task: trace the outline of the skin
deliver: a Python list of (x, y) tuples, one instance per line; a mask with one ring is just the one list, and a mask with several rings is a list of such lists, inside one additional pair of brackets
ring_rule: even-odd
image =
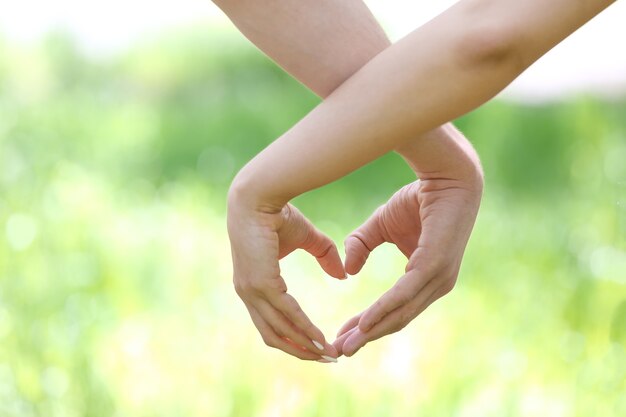
[[(280, 274), (278, 260), (299, 248), (307, 251), (317, 258), (320, 265), (328, 274), (337, 278), (345, 278), (345, 272), (335, 245), (329, 238), (320, 232), (291, 204), (287, 204), (279, 214), (263, 214), (250, 218), (247, 212), (239, 213), (234, 207), (228, 215), (228, 224), (234, 268), (234, 281), (235, 289), (247, 308), (266, 345), (279, 349), (289, 354), (304, 360), (321, 360), (323, 355), (336, 358), (338, 354), (333, 346), (327, 343), (322, 333), (309, 319), (292, 296), (288, 294), (286, 285)], [(314, 340), (323, 345), (323, 349), (318, 349), (313, 342)]]
[(444, 127), (452, 141), (443, 140), (435, 132), (423, 135), (413, 148), (422, 155), (437, 155), (439, 159), (423, 160), (411, 164), (420, 180), (408, 184), (394, 194), (387, 203), (378, 208), (368, 220), (349, 235), (345, 242), (346, 252), (345, 267), (349, 274), (358, 274), (373, 249), (386, 242), (394, 244), (408, 259), (404, 275), (370, 307), (345, 323), (339, 331), (334, 345), (341, 354), (351, 356), (367, 343), (402, 329), (437, 299), (450, 292), (456, 283), (463, 255), (477, 216), (482, 194), (483, 179), (477, 155), (467, 140), (451, 124)]
[[(229, 193), (229, 226), (234, 262), (235, 286), (257, 289), (264, 297), (287, 303), (286, 286), (276, 285), (281, 279), (275, 267), (262, 268), (252, 262), (262, 252), (259, 248), (279, 245), (280, 221), (270, 222), (268, 217), (279, 218), (287, 202), (295, 196), (333, 181), (391, 150), (404, 146), (412, 139), (479, 106), (499, 92), (532, 63), (564, 38), (612, 3), (606, 0), (566, 0), (517, 2), (512, 0), (462, 0), (445, 12), (377, 55), (337, 88), (316, 108), (246, 165), (236, 177)], [(397, 305), (407, 306), (406, 292), (395, 291), (393, 295), (385, 296), (358, 319), (357, 342), (351, 342), (352, 334), (343, 343), (345, 353), (355, 353), (364, 338), (372, 340), (385, 329), (395, 328), (389, 322), (401, 323)], [(301, 311), (291, 302), (291, 308), (280, 310), (308, 335), (312, 324), (301, 319)], [(415, 290), (419, 284), (405, 285), (407, 291)], [(268, 235), (259, 234), (259, 228), (266, 228)], [(283, 295), (282, 301), (271, 290)]]
[[(217, 2), (241, 31), (257, 46), (286, 70), (321, 97), (325, 97), (372, 58), (391, 44), (389, 40), (364, 3), (360, 1), (313, 1), (289, 0), (279, 4), (255, 1)], [(429, 262), (434, 266), (429, 272), (428, 278), (446, 288), (457, 279), (458, 267), (478, 209), (482, 187), (482, 171), (476, 154), (467, 140), (449, 124), (425, 134), (408, 144), (396, 150), (412, 167), (422, 182), (416, 182), (405, 187), (398, 194), (409, 198), (392, 198), (385, 207), (393, 207), (384, 218), (393, 222), (386, 240), (394, 244), (397, 236), (394, 228), (402, 228), (399, 246), (408, 259), (416, 249), (421, 230), (419, 199), (426, 197), (431, 200), (433, 227), (444, 233), (432, 234), (433, 239), (424, 239), (435, 251), (446, 255), (435, 264), (432, 257)], [(375, 226), (380, 222), (368, 221), (346, 240), (347, 257), (346, 269), (352, 274), (357, 274), (366, 258), (364, 241), (372, 248), (381, 243), (374, 243), (380, 232)], [(270, 332), (279, 326), (272, 324), (271, 308), (264, 308), (269, 313), (263, 317), (255, 306), (266, 303), (243, 289), (240, 294), (244, 300), (264, 340), (289, 353), (294, 352), (293, 345), (273, 343), (281, 337)], [(334, 246), (324, 237), (320, 253), (327, 249), (333, 254), (325, 269), (332, 275), (339, 276), (343, 270), (339, 268)], [(444, 179), (457, 185), (440, 194), (438, 187), (447, 185)], [(344, 353), (343, 345), (335, 342), (334, 346), (339, 354)], [(459, 216), (449, 216), (453, 202)], [(434, 226), (439, 223), (454, 226), (447, 229)], [(423, 263), (414, 261), (410, 269), (421, 267)], [(242, 275), (235, 274), (236, 287)], [(460, 244), (442, 246), (453, 240)], [(467, 231), (467, 235), (459, 236), (458, 230)], [(300, 338), (304, 342), (301, 347), (307, 347), (306, 339)], [(309, 222), (301, 222), (303, 226), (310, 227)], [(279, 244), (284, 243), (279, 233)]]
[(342, 177), (422, 133), (426, 132), (479, 106), (497, 94), (533, 62), (612, 2), (607, 0), (562, 0), (546, 2), (538, 0), (520, 2), (512, 0), (462, 0), (440, 15), (383, 51), (372, 59), (294, 126), (255, 157), (239, 172), (231, 189), (231, 196), (259, 211), (277, 212), (292, 198)]

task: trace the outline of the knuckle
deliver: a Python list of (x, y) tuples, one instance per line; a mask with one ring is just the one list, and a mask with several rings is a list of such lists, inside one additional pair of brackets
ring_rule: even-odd
[(307, 334), (312, 336), (319, 340), (321, 337), (318, 330), (313, 324), (309, 322), (309, 323), (306, 324), (304, 329)]
[(445, 295), (451, 292), (455, 286), (456, 282), (456, 280), (452, 278), (448, 278), (448, 279), (443, 280), (440, 286), (440, 291), (442, 295)]
[(441, 268), (445, 261), (441, 255), (432, 255), (424, 259), (420, 266), (424, 272), (428, 275), (432, 275), (437, 273)]
[(399, 322), (399, 327), (398, 331), (403, 330), (411, 321), (410, 317), (409, 319), (400, 323)]
[(390, 326), (389, 333), (394, 333), (398, 332), (403, 329), (404, 325), (402, 321), (399, 320)]
[(300, 305), (293, 299), (289, 298), (290, 302), (289, 300), (288, 306), (296, 317), (297, 318), (302, 318), (304, 314), (304, 312)]
[(247, 290), (248, 293), (263, 294), (267, 292), (269, 288), (265, 282), (261, 280), (251, 280), (246, 284)]
[(413, 294), (407, 290), (396, 286), (393, 290), (393, 295), (396, 300), (403, 305), (406, 304), (412, 300), (413, 296)]
[(294, 325), (309, 334), (311, 334), (316, 331), (315, 326), (308, 319), (306, 315), (299, 304), (294, 300), (287, 302), (285, 308), (281, 309), (287, 316)]
[(403, 329), (416, 317), (416, 312), (412, 309), (410, 309), (402, 314), (399, 321), (397, 323), (397, 330), (395, 331), (399, 331)]
[(317, 329), (310, 320), (304, 317), (300, 314), (296, 314), (292, 319), (295, 326), (305, 332), (308, 336), (312, 336), (317, 335)]
[(355, 229), (344, 241), (344, 246), (349, 246), (349, 242), (351, 244), (362, 244), (363, 241), (359, 231)]
[(400, 329), (404, 328), (410, 321), (412, 321), (414, 315), (413, 311), (409, 310), (403, 312), (400, 316), (400, 318), (397, 324), (400, 326)]
[(286, 293), (287, 289), (286, 283), (281, 279), (272, 279), (270, 280), (258, 280), (255, 289), (257, 292), (267, 294), (271, 292), (276, 293)]
[(308, 322), (304, 316), (304, 313), (302, 309), (298, 304), (294, 304), (292, 311), (296, 319), (302, 322), (304, 322), (304, 325), (308, 328), (309, 328), (313, 326)]
[(309, 337), (313, 337), (317, 340), (318, 340), (323, 337), (314, 325), (310, 322), (304, 324), (304, 328), (302, 329)]
[(262, 338), (265, 345), (272, 348), (277, 348), (278, 344), (277, 341), (273, 337), (265, 335), (262, 335)]
[(399, 323), (394, 326), (393, 327), (391, 332), (393, 333), (400, 332), (404, 327), (405, 326), (401, 323)]
[(379, 298), (373, 305), (370, 313), (369, 316), (373, 319), (377, 317), (386, 311), (385, 306), (385, 305)]
[(445, 268), (448, 261), (446, 258), (446, 254), (442, 251), (429, 250), (422, 247), (417, 250), (411, 258), (406, 268), (411, 269), (418, 268), (422, 274), (429, 275), (433, 275)]
[(248, 297), (255, 294), (264, 294), (270, 289), (265, 281), (257, 279), (256, 280), (244, 279), (237, 279), (233, 281), (234, 290), (241, 298)]
[(374, 212), (372, 216), (377, 217), (381, 216), (387, 207), (387, 204), (381, 204), (383, 205), (378, 206)]
[(237, 295), (241, 297), (244, 295), (244, 291), (243, 287), (241, 283), (237, 281), (234, 281), (233, 283), (234, 289)]
[(311, 245), (311, 249), (314, 253), (317, 258), (321, 258), (325, 256), (330, 252), (334, 245), (328, 238), (322, 237), (313, 244)]
[(251, 291), (250, 285), (246, 281), (234, 280), (233, 283), (234, 289), (237, 295), (242, 299), (249, 295)]

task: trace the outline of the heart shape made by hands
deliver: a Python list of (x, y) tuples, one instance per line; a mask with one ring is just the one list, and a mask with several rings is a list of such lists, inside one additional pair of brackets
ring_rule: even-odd
[(333, 344), (339, 355), (351, 356), (368, 342), (402, 329), (433, 302), (450, 291), (455, 284), (464, 250), (475, 220), (480, 199), (473, 198), (465, 189), (430, 187), (428, 182), (416, 181), (401, 188), (383, 205), (377, 208), (371, 216), (345, 239), (345, 264), (341, 264), (334, 246), (328, 246), (321, 256), (317, 258), (322, 268), (333, 276), (341, 275), (340, 269), (345, 268), (346, 273), (352, 275), (359, 273), (372, 251), (382, 243), (392, 243), (407, 257), (408, 263), (403, 276), (369, 308), (351, 318), (341, 327)]
[[(294, 205), (288, 204), (274, 212), (252, 211), (229, 201), (228, 228), (233, 259), (233, 278), (235, 289), (247, 308), (254, 323), (266, 344), (302, 359), (311, 360), (332, 360), (339, 355), (351, 356), (367, 343), (403, 328), (434, 301), (450, 291), (455, 284), (463, 254), (477, 214), (482, 190), (466, 188), (451, 179), (417, 180), (403, 187), (345, 239), (346, 258), (344, 266), (333, 240), (317, 229)], [(408, 260), (404, 275), (370, 307), (348, 320), (341, 328), (333, 344), (326, 343), (323, 334), (310, 320), (293, 297), (288, 293), (286, 284), (280, 273), (279, 260), (297, 249), (302, 249), (314, 256), (325, 272), (338, 279), (346, 279), (346, 273), (354, 275), (361, 270), (371, 251), (384, 242), (395, 244)]]

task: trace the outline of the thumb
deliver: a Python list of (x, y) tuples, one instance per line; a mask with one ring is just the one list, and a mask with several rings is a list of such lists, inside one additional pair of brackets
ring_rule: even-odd
[(345, 269), (347, 273), (352, 275), (356, 274), (361, 270), (370, 254), (375, 248), (385, 242), (381, 226), (380, 217), (385, 205), (378, 208), (367, 220), (347, 237), (344, 242), (346, 256), (345, 261)]
[(345, 270), (336, 245), (329, 237), (307, 221), (308, 225), (308, 234), (307, 238), (302, 246), (303, 249), (315, 257), (323, 270), (328, 274), (336, 278), (343, 279), (347, 278)]
[(329, 237), (320, 231), (293, 205), (287, 204), (287, 215), (285, 223), (281, 231), (279, 251), (279, 259), (292, 251), (296, 248), (300, 248), (306, 251), (315, 257), (322, 268), (325, 272), (334, 277), (341, 279), (345, 279), (346, 275), (344, 267), (335, 244)]

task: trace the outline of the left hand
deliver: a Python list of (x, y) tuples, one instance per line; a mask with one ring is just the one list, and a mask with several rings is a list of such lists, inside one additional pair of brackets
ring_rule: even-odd
[(339, 279), (345, 278), (345, 271), (335, 245), (330, 238), (317, 229), (297, 208), (290, 204), (274, 210), (261, 210), (255, 209), (245, 202), (245, 196), (249, 193), (239, 192), (235, 186), (229, 196), (228, 213), (228, 227), (233, 263), (233, 281), (236, 292), (244, 303), (265, 344), (303, 360), (336, 361), (337, 353), (334, 347), (327, 342), (322, 332), (311, 321), (294, 298), (287, 291), (287, 286), (280, 272), (279, 260), (299, 248), (304, 249), (316, 258), (322, 269), (332, 276)]
[(451, 291), (456, 281), (464, 251), (476, 218), (482, 193), (482, 174), (471, 179), (437, 178), (419, 180), (405, 186), (393, 195), (386, 204), (378, 208), (366, 222), (349, 235), (345, 242), (346, 254), (345, 265), (347, 273), (353, 275), (360, 271), (371, 251), (384, 242), (393, 243), (409, 259), (404, 274), (393, 287), (382, 296), (373, 305), (344, 324), (337, 334), (337, 340), (333, 343), (339, 354), (351, 356), (367, 343), (402, 329), (434, 301)]

